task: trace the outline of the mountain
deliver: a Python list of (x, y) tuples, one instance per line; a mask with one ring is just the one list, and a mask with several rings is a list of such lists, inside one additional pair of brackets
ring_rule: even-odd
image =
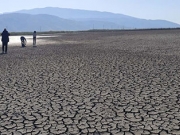
[(66, 8), (50, 7), (47, 7), (43, 8), (38, 8), (27, 10), (25, 10), (15, 11), (19, 13), (36, 14), (47, 14), (57, 16), (61, 18), (71, 19), (73, 18), (77, 19), (78, 17), (79, 19), (86, 18), (120, 18), (124, 19), (129, 18), (135, 18), (133, 17), (127, 16), (122, 14), (118, 14), (107, 12), (93, 11), (87, 10), (71, 9)]
[(79, 30), (100, 29), (135, 29), (143, 28), (141, 29), (150, 28), (175, 28), (180, 27), (180, 25), (175, 23), (164, 20), (151, 20), (141, 19), (121, 14), (117, 14), (108, 12), (90, 11), (86, 10), (71, 9), (63, 8), (50, 7), (47, 7), (45, 8), (38, 8), (27, 10), (23, 10), (17, 11), (13, 13), (0, 14), (0, 29), (5, 28), (3, 27), (8, 27), (9, 31), (35, 31), (33, 30), (42, 31), (74, 31)]
[(71, 9), (54, 7), (48, 7), (44, 8), (35, 8), (35, 9), (16, 11), (20, 13), (37, 14), (47, 14), (57, 16), (61, 18), (69, 19), (74, 20), (81, 22), (86, 25), (92, 29), (93, 27), (99, 29), (105, 28), (109, 29), (114, 28), (114, 29), (125, 28), (173, 28), (180, 27), (180, 25), (175, 23), (164, 20), (151, 20), (141, 19), (125, 15), (121, 14), (117, 14), (108, 12), (92, 11), (75, 9)]
[(18, 13), (10, 13), (8, 14), (1, 14), (0, 17), (0, 29), (4, 29), (5, 27), (10, 31), (16, 32), (33, 31), (35, 30), (40, 31), (57, 31), (55, 30), (63, 31), (85, 29), (87, 28), (79, 24), (78, 22), (70, 20), (59, 18), (60, 17), (44, 14), (32, 15), (28, 14)]

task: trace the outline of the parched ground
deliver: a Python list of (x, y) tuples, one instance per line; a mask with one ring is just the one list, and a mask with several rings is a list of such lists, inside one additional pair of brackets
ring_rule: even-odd
[(109, 135), (180, 135), (180, 30), (148, 30), (146, 31), (118, 31), (84, 32), (60, 33), (56, 35), (58, 37), (47, 37), (37, 41), (37, 47), (33, 47), (29, 43), (26, 48), (21, 48), (17, 46), (9, 46), (8, 54), (0, 54), (0, 135), (56, 135), (60, 134), (67, 135)]

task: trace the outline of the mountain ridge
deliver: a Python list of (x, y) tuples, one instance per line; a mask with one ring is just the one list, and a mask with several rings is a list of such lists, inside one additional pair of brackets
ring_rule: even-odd
[[(103, 18), (105, 17), (106, 19), (109, 15), (110, 16), (116, 17), (120, 15), (127, 18), (127, 17), (134, 18), (136, 17), (130, 17), (132, 16), (125, 15), (118, 13), (113, 13), (105, 11), (96, 11), (90, 10), (74, 9), (67, 8), (51, 7), (43, 7), (45, 8), (40, 8), (28, 9), (16, 11), (16, 12), (20, 13), (37, 14), (47, 14), (54, 15), (59, 17), (68, 19), (71, 18), (100, 18), (98, 17)], [(74, 17), (75, 16), (77, 17)]]
[(37, 8), (25, 10), (21, 10), (11, 13), (0, 14), (0, 24), (2, 24), (0, 27), (2, 30), (2, 27), (7, 27), (11, 31), (34, 31), (35, 29), (38, 31), (76, 31), (80, 30), (99, 29), (137, 29), (158, 28), (179, 28), (180, 26), (179, 24), (164, 20), (149, 20), (137, 18), (121, 14), (108, 12), (94, 11), (89, 10), (71, 9), (66, 8), (50, 7), (47, 7), (43, 8)]

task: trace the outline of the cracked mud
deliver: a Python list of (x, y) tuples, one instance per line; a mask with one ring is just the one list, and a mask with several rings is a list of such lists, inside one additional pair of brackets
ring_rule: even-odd
[(37, 43), (38, 47), (34, 48), (30, 45), (25, 48), (21, 48), (16, 46), (9, 46), (8, 54), (0, 55), (0, 134), (5, 135), (53, 135), (57, 134), (72, 135), (84, 134), (95, 135), (174, 135), (180, 135), (180, 38), (180, 30), (153, 30), (149, 31), (130, 31), (86, 32), (64, 33), (56, 37), (46, 37), (45, 42)]

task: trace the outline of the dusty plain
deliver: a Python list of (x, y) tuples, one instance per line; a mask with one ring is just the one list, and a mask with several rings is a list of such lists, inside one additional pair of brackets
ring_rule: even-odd
[(148, 30), (140, 31), (136, 31), (98, 31), (62, 33), (57, 33), (55, 37), (49, 37), (37, 39), (37, 48), (28, 43), (26, 49), (16, 45), (15, 47), (11, 41), (8, 50), (8, 54), (0, 54), (0, 135), (56, 135), (60, 134), (69, 135), (149, 135), (180, 135), (180, 30)]

